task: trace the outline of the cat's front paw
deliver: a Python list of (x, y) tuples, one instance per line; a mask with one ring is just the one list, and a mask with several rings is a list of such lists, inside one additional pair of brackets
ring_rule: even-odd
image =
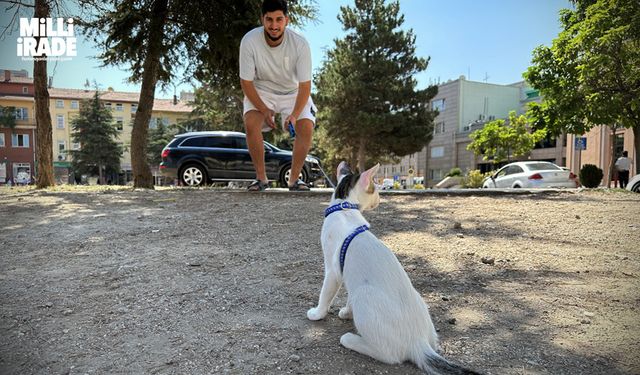
[(307, 311), (307, 316), (309, 320), (315, 321), (323, 319), (327, 314), (327, 311), (324, 311), (318, 308), (312, 308)]
[(340, 308), (338, 315), (340, 319), (349, 320), (353, 318), (351, 309), (347, 306)]

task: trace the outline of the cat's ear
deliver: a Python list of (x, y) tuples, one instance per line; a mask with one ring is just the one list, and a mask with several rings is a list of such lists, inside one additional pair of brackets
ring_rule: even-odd
[(342, 177), (347, 174), (349, 174), (350, 170), (347, 163), (344, 161), (342, 161), (337, 168), (336, 173), (336, 177), (338, 181), (339, 182)]
[(359, 183), (362, 189), (367, 191), (369, 193), (373, 193), (373, 178), (375, 177), (378, 170), (380, 166), (379, 162), (375, 166), (368, 170), (362, 173), (359, 180)]

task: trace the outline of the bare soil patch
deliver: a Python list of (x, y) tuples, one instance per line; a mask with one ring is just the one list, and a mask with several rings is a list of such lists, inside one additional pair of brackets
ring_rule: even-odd
[[(329, 193), (253, 193), (212, 189), (151, 191), (107, 190), (71, 191), (1, 191), (0, 200), (0, 374), (419, 374), (412, 364), (388, 366), (340, 347), (339, 336), (353, 329), (352, 322), (339, 320), (337, 310), (346, 300), (342, 291), (329, 317), (317, 323), (306, 320), (306, 310), (316, 304), (323, 274), (319, 234)], [(585, 191), (574, 193), (481, 196), (433, 195), (384, 195), (379, 209), (365, 214), (375, 233), (395, 252), (429, 306), (447, 357), (488, 374), (640, 374), (640, 195), (621, 192)]]

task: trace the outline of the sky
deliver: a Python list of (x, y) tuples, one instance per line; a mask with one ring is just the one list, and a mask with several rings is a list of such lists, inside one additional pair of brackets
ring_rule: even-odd
[[(560, 31), (558, 10), (571, 7), (568, 0), (452, 0), (447, 1), (423, 0), (400, 0), (400, 11), (405, 17), (404, 30), (412, 29), (416, 38), (416, 55), (431, 59), (428, 68), (417, 76), (418, 88), (459, 78), (462, 74), (470, 80), (499, 84), (509, 84), (522, 80), (522, 74), (530, 64), (532, 50), (539, 45), (549, 45)], [(48, 62), (48, 74), (53, 76), (54, 87), (65, 88), (83, 88), (86, 80), (95, 81), (103, 88), (111, 87), (118, 91), (139, 91), (141, 86), (127, 83), (128, 73), (124, 67), (100, 67), (101, 63), (94, 57), (100, 52), (77, 32), (77, 56), (70, 61)], [(326, 50), (334, 47), (334, 39), (343, 37), (345, 33), (337, 17), (341, 6), (353, 6), (354, 0), (318, 0), (318, 20), (307, 24), (298, 30), (307, 38), (311, 47), (314, 72), (320, 67), (326, 56)], [(21, 60), (16, 51), (18, 30), (0, 40), (0, 69), (27, 70), (32, 77), (33, 63)], [(0, 3), (0, 31), (10, 22), (12, 12), (5, 11), (7, 3)], [(174, 86), (170, 86), (167, 92), (156, 91), (156, 98), (172, 98)], [(193, 90), (189, 84), (175, 85), (176, 93)]]

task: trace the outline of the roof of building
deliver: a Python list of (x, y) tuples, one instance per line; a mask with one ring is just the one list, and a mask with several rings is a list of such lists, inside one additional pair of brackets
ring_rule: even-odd
[[(71, 89), (49, 88), (49, 94), (51, 99), (90, 99), (94, 96), (95, 92), (94, 90), (79, 89)], [(193, 106), (188, 102), (178, 100), (176, 104), (173, 104), (173, 99), (155, 99), (153, 110), (155, 111), (174, 112), (189, 113), (193, 111)], [(100, 99), (104, 101), (118, 102), (137, 103), (139, 99), (140, 93), (134, 92), (122, 92), (108, 90), (100, 92)]]
[(9, 80), (5, 80), (4, 77), (0, 77), (0, 82), (3, 83), (27, 84), (33, 84), (33, 78), (25, 77), (21, 77), (11, 76)]
[(34, 102), (34, 97), (32, 96), (9, 95), (6, 95), (0, 94), (0, 100), (10, 100), (25, 101)]

